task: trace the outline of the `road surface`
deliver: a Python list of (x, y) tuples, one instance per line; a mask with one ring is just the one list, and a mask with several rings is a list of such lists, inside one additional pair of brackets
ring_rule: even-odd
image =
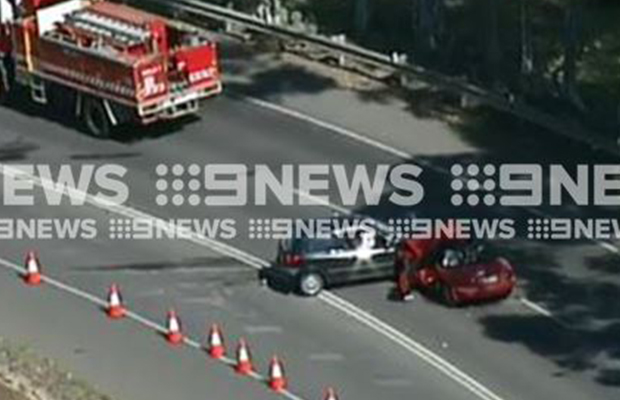
[[(413, 393), (427, 399), (470, 399), (478, 397), (450, 376), (382, 334), (319, 299), (301, 299), (259, 288), (253, 268), (204, 246), (182, 241), (118, 241), (100, 237), (91, 241), (3, 241), (1, 258), (18, 263), (27, 249), (37, 247), (53, 276), (81, 289), (102, 295), (110, 281), (119, 282), (135, 310), (151, 319), (160, 320), (170, 305), (178, 309), (189, 332), (197, 338), (204, 336), (207, 322), (220, 322), (231, 337), (248, 336), (256, 359), (263, 364), (274, 352), (283, 355), (293, 391), (306, 398), (319, 398), (323, 386), (334, 385), (351, 399), (404, 398)], [(246, 101), (238, 96), (223, 96), (208, 103), (198, 119), (168, 129), (150, 129), (146, 137), (136, 134), (118, 141), (99, 141), (85, 136), (47, 114), (31, 114), (25, 109), (0, 109), (1, 132), (0, 162), (11, 164), (120, 164), (129, 169), (125, 180), (131, 189), (128, 206), (162, 218), (232, 218), (239, 222), (242, 233), (249, 218), (330, 216), (333, 210), (323, 206), (282, 206), (272, 201), (264, 206), (222, 207), (160, 206), (155, 203), (157, 165), (222, 163), (265, 164), (275, 168), (287, 164), (391, 165), (405, 161), (402, 157), (324, 128)], [(502, 399), (611, 399), (617, 395), (617, 388), (604, 377), (614, 372), (613, 355), (606, 353), (605, 342), (597, 343), (597, 331), (578, 332), (525, 306), (518, 296), (499, 304), (451, 310), (424, 299), (406, 305), (387, 301), (388, 283), (344, 288), (334, 293), (373, 315), (460, 368)], [(119, 385), (120, 374), (109, 364), (105, 373), (90, 361), (69, 360), (90, 379), (106, 388), (118, 388), (120, 398), (165, 398), (159, 368), (173, 369), (177, 378), (187, 382), (188, 398), (197, 398), (206, 384), (223, 395), (229, 387), (250, 392), (252, 398), (267, 395), (261, 385), (242, 385), (226, 370), (202, 371), (203, 356), (188, 351), (178, 360), (162, 343), (153, 358), (162, 359), (170, 353), (170, 366), (141, 357), (153, 349), (137, 349), (135, 342), (146, 334), (128, 330), (126, 335), (105, 335), (109, 347), (119, 349), (119, 360), (130, 359), (134, 370), (147, 369), (145, 388)], [(568, 244), (514, 243), (512, 256), (526, 278), (527, 294), (549, 306), (570, 298), (585, 284), (607, 285), (605, 295), (617, 283), (596, 281), (600, 272), (587, 267), (588, 259), (609, 257), (608, 251), (593, 243)], [(88, 307), (58, 292), (30, 295), (3, 273), (3, 301), (30, 304), (20, 315), (53, 316), (33, 319), (15, 325), (15, 336), (22, 326), (51, 354), (60, 346), (64, 335), (45, 344), (38, 331), (51, 329), (55, 322), (63, 318), (72, 325), (98, 318)], [(56, 216), (93, 218), (103, 223), (114, 214), (90, 207), (40, 207), (2, 208), (2, 218)], [(265, 240), (252, 240), (243, 233), (228, 244), (267, 261), (274, 256), (275, 243)], [(439, 171), (452, 161), (469, 158), (451, 155), (425, 158), (430, 180), (435, 180), (438, 196), (448, 179)], [(570, 300), (574, 306), (585, 305), (582, 315), (592, 315), (608, 322), (598, 291), (587, 291), (588, 296)], [(93, 322), (86, 325), (93, 335), (117, 329), (103, 321), (100, 326)], [(481, 159), (503, 160), (506, 154), (484, 153)], [(569, 324), (582, 322), (578, 314), (566, 312)], [(380, 208), (361, 211), (383, 215), (391, 211)], [(144, 346), (158, 346), (158, 338), (151, 337)], [(172, 386), (184, 391), (185, 385), (177, 381)], [(590, 154), (582, 154), (584, 162), (593, 158)], [(235, 398), (249, 397), (245, 392)]]

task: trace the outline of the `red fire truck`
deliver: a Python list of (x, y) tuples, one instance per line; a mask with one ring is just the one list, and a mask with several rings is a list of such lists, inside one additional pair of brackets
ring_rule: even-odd
[(0, 0), (0, 101), (10, 101), (18, 88), (25, 88), (29, 97), (37, 103), (70, 107), (71, 113), (81, 120), (90, 133), (99, 137), (107, 137), (115, 126), (128, 123), (148, 124), (160, 120), (172, 119), (197, 111), (200, 100), (219, 93), (222, 89), (218, 66), (216, 44), (209, 40), (205, 32), (193, 27), (123, 5), (101, 0)]

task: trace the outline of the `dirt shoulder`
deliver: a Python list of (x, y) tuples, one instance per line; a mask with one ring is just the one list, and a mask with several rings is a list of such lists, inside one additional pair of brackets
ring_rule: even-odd
[(14, 391), (6, 386), (1, 382), (0, 383), (0, 399), (7, 400), (29, 400), (28, 398), (21, 394), (15, 391)]
[(54, 400), (69, 399), (92, 400), (111, 400), (108, 396), (102, 394), (83, 381), (74, 377), (71, 373), (64, 370), (51, 360), (39, 357), (26, 347), (16, 345), (0, 337), (0, 400)]

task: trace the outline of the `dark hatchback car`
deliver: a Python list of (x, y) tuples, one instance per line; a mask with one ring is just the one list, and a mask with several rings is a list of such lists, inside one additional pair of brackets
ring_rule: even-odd
[(315, 238), (303, 237), (281, 241), (278, 246), (276, 261), (271, 266), (260, 271), (259, 278), (271, 286), (285, 287), (304, 296), (317, 296), (323, 288), (373, 280), (394, 279), (394, 258), (395, 246), (391, 235), (373, 226), (360, 225), (333, 232), (330, 238)]

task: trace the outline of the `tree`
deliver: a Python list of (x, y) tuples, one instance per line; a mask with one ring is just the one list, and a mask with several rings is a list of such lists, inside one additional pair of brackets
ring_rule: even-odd
[(355, 32), (359, 37), (363, 37), (367, 31), (368, 26), (369, 22), (370, 10), (371, 5), (370, 2), (372, 0), (355, 0), (354, 8), (355, 20)]
[(426, 59), (429, 54), (437, 50), (440, 38), (443, 32), (443, 24), (444, 0), (414, 0), (413, 11), (413, 23), (415, 31), (415, 49), (420, 54), (422, 59)]
[(521, 49), (520, 53), (521, 65), (520, 71), (522, 75), (526, 77), (532, 74), (534, 67), (534, 59), (532, 37), (532, 27), (530, 11), (530, 0), (520, 0), (520, 20), (521, 42)]
[(583, 102), (578, 92), (577, 85), (577, 64), (579, 56), (581, 52), (581, 42), (583, 6), (578, 0), (570, 0), (567, 8), (565, 12), (564, 31), (564, 60), (562, 70), (562, 74), (561, 87), (563, 96), (577, 107), (584, 108)]
[(485, 32), (486, 43), (485, 48), (486, 70), (489, 78), (489, 82), (493, 85), (497, 83), (500, 77), (499, 74), (501, 59), (502, 58), (499, 39), (499, 1), (495, 0), (486, 0), (486, 13), (481, 13), (482, 17), (486, 17)]

